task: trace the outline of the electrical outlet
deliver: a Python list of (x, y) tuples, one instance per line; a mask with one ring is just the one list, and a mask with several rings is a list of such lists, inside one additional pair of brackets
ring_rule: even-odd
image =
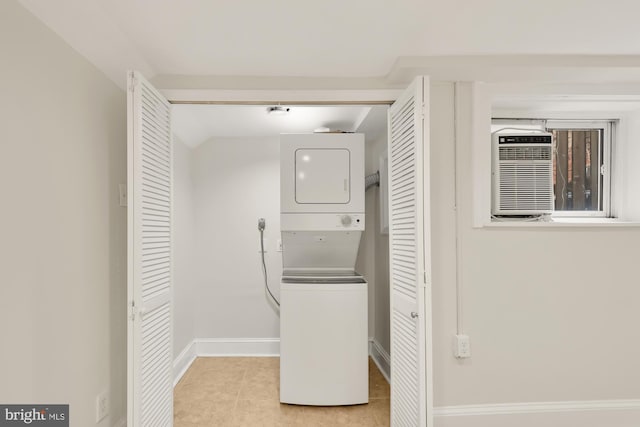
[(109, 396), (107, 391), (99, 394), (96, 398), (96, 423), (97, 423), (104, 419), (109, 413)]
[(470, 344), (470, 340), (468, 335), (455, 335), (455, 344), (454, 353), (456, 358), (467, 358), (471, 357)]

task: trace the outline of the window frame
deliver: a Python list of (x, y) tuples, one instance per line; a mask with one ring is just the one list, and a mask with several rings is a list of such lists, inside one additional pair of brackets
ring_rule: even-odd
[(602, 173), (602, 186), (599, 190), (602, 200), (602, 210), (582, 211), (555, 211), (551, 216), (562, 217), (596, 217), (611, 218), (611, 197), (612, 193), (611, 189), (612, 163), (612, 149), (613, 141), (612, 137), (614, 124), (614, 121), (608, 120), (545, 120), (545, 126), (546, 130), (552, 129), (559, 130), (579, 129), (580, 130), (603, 129), (603, 134), (602, 138), (603, 150), (602, 166), (604, 169), (604, 173)]
[[(569, 119), (533, 118), (517, 118), (491, 117), (491, 126), (504, 126), (504, 130), (510, 127), (518, 130), (518, 125), (531, 127), (531, 131), (540, 131), (549, 132), (549, 129), (560, 130), (580, 129), (584, 130), (595, 129), (603, 129), (602, 143), (603, 147), (603, 154), (602, 165), (604, 169), (602, 184), (599, 193), (602, 198), (602, 210), (580, 211), (558, 211), (554, 210), (550, 217), (555, 218), (613, 218), (612, 212), (613, 176), (613, 155), (615, 134), (617, 121), (608, 119)], [(527, 131), (523, 127), (521, 131)], [(554, 151), (554, 162), (555, 160), (555, 149)]]

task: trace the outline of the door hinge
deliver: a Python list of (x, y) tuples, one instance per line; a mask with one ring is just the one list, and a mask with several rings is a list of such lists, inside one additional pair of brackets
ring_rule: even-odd
[(133, 321), (135, 321), (136, 313), (135, 301), (131, 301), (130, 309), (131, 307), (130, 315), (130, 319)]
[(132, 93), (135, 91), (135, 87), (136, 87), (138, 83), (138, 79), (136, 78), (135, 73), (132, 72), (131, 75), (131, 82), (129, 88), (129, 89)]
[(426, 286), (428, 282), (427, 279), (427, 275), (426, 270), (423, 274), (423, 287), (427, 287)]

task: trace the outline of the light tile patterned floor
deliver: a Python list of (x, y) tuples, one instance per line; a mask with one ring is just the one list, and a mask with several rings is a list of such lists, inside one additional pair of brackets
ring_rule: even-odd
[(264, 358), (224, 358), (197, 358), (174, 389), (174, 427), (181, 427), (266, 427), (295, 426), (300, 427), (329, 426), (360, 426), (369, 427), (390, 425), (389, 418), (390, 391), (388, 384), (374, 363), (370, 359), (369, 368), (369, 404), (338, 407), (317, 407), (279, 404), (279, 358), (268, 357)]

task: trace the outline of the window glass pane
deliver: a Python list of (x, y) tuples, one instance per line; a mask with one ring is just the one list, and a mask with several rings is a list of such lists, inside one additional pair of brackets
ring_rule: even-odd
[(603, 181), (600, 171), (603, 160), (603, 129), (547, 129), (553, 134), (554, 154), (554, 177), (555, 211), (598, 211), (603, 209), (602, 202), (602, 191)]

